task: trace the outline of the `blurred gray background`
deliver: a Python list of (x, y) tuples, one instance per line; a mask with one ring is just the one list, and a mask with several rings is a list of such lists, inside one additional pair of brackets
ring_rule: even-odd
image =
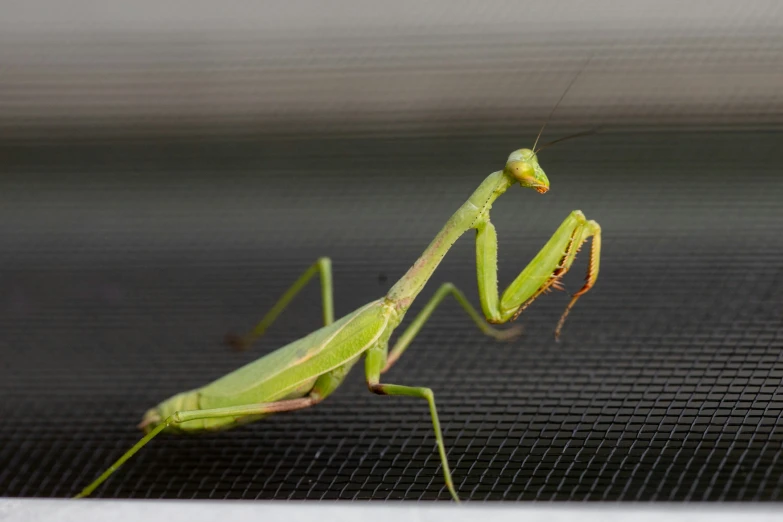
[(336, 0), (327, 4), (301, 0), (283, 1), (102, 2), (83, 0), (60, 2), (4, 0), (0, 6), (0, 133), (16, 138), (42, 132), (68, 135), (75, 129), (97, 133), (132, 132), (220, 133), (225, 132), (437, 132), (479, 129), (496, 132), (538, 127), (573, 76), (593, 57), (577, 84), (554, 116), (553, 128), (564, 124), (681, 125), (778, 125), (783, 113), (783, 8), (777, 0), (612, 1), (597, 0), (450, 2)]

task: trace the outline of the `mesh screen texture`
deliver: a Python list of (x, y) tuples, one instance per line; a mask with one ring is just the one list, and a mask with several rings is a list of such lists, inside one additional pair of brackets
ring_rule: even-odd
[[(153, 143), (120, 141), (4, 146), (0, 152), (0, 414), (0, 495), (61, 497), (75, 494), (140, 438), (135, 425), (146, 409), (175, 393), (204, 384), (316, 328), (320, 320), (319, 285), (309, 286), (251, 351), (237, 354), (220, 345), (225, 332), (247, 330), (318, 256), (332, 256), (338, 316), (380, 296), (407, 269), (451, 214), (488, 173), (501, 167), (510, 151), (520, 146), (517, 135), (414, 139), (344, 138)], [(525, 335), (512, 343), (495, 343), (481, 335), (455, 302), (445, 301), (387, 377), (387, 382), (433, 387), (457, 489), (469, 500), (777, 500), (783, 492), (783, 248), (779, 133), (674, 134), (653, 132), (623, 135), (603, 134), (548, 149), (540, 156), (553, 188), (546, 196), (515, 188), (498, 200), (492, 214), (499, 235), (501, 288), (511, 281), (571, 210), (580, 209), (603, 226), (603, 259), (598, 284), (574, 307), (558, 344), (551, 333), (568, 298), (562, 291), (542, 297), (521, 316)], [(281, 415), (228, 432), (188, 437), (160, 435), (94, 493), (100, 497), (251, 499), (447, 499), (425, 402), (411, 398), (374, 396), (367, 391), (359, 365), (341, 388), (317, 408)], [(452, 281), (478, 304), (472, 233), (454, 246), (409, 314), (409, 321), (441, 282)], [(584, 252), (565, 281), (568, 291), (579, 289), (586, 264)]]

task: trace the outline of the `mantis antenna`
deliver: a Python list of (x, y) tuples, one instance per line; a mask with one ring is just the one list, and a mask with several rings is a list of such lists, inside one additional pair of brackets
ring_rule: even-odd
[(603, 127), (599, 126), (592, 129), (585, 131), (583, 131), (553, 140), (543, 145), (534, 152), (537, 153), (542, 150), (548, 147), (557, 143), (569, 140), (574, 138), (581, 137), (598, 133)]
[[(591, 54), (587, 61), (572, 79), (571, 81), (551, 111), (541, 128), (537, 136), (532, 149), (535, 152), (539, 152), (536, 149), (537, 144), (546, 126), (551, 119), (554, 113), (564, 98), (581, 74), (587, 67), (595, 54)], [(552, 143), (547, 144), (551, 145)]]

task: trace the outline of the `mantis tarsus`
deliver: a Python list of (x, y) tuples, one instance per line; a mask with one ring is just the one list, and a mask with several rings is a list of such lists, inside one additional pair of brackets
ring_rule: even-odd
[[(203, 387), (175, 395), (147, 411), (139, 425), (147, 434), (76, 497), (88, 496), (126, 461), (162, 431), (184, 433), (228, 429), (275, 413), (303, 409), (319, 403), (337, 389), (349, 371), (364, 353), (366, 381), (371, 392), (383, 395), (402, 395), (422, 398), (428, 403), (446, 485), (454, 500), (459, 501), (450, 472), (433, 393), (430, 388), (386, 383), (380, 378), (401, 356), (438, 305), (449, 294), (455, 298), (483, 333), (498, 340), (511, 339), (520, 334), (520, 328), (497, 329), (490, 325), (511, 322), (535, 299), (548, 289), (560, 287), (560, 280), (570, 268), (581, 246), (588, 238), (593, 237), (585, 284), (571, 298), (555, 330), (557, 337), (570, 310), (579, 297), (593, 286), (598, 276), (601, 246), (599, 225), (594, 221), (588, 221), (580, 211), (572, 211), (535, 257), (500, 296), (498, 291), (497, 270), (497, 236), (489, 213), (494, 201), (516, 183), (543, 194), (549, 190), (549, 183), (533, 149), (520, 149), (511, 153), (503, 169), (489, 175), (451, 217), (416, 262), (385, 296), (369, 303), (335, 321), (333, 315), (332, 273), (330, 258), (320, 258), (291, 286), (251, 332), (242, 337), (232, 337), (227, 340), (240, 347), (246, 347), (261, 336), (311, 278), (320, 273), (324, 323), (323, 327)], [(458, 238), (471, 229), (476, 231), (476, 253), (478, 288), (484, 318), (452, 283), (444, 283), (388, 351), (390, 337), (447, 252)]]

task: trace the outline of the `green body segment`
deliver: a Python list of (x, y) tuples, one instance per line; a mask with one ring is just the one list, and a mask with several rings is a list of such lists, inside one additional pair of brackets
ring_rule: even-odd
[(435, 271), (443, 258), (455, 242), (467, 231), (481, 224), (484, 216), (488, 214), (494, 201), (508, 189), (514, 183), (514, 179), (507, 175), (502, 170), (491, 174), (487, 177), (464, 204), (453, 214), (422, 255), (399, 281), (388, 292), (387, 297), (396, 303), (400, 309), (407, 310)]
[[(178, 411), (199, 410), (228, 407), (240, 404), (265, 403), (302, 397), (309, 393), (318, 377), (349, 363), (354, 363), (358, 356), (383, 338), (390, 321), (395, 321), (394, 326), (398, 325), (400, 318), (394, 308), (384, 304), (383, 299), (368, 304), (343, 317), (339, 320), (316, 331), (232, 372), (201, 388), (174, 396), (160, 403), (149, 415), (163, 420)], [(166, 430), (191, 432), (224, 429), (257, 420), (264, 416), (252, 416), (236, 418), (226, 417), (193, 420), (170, 426)]]

